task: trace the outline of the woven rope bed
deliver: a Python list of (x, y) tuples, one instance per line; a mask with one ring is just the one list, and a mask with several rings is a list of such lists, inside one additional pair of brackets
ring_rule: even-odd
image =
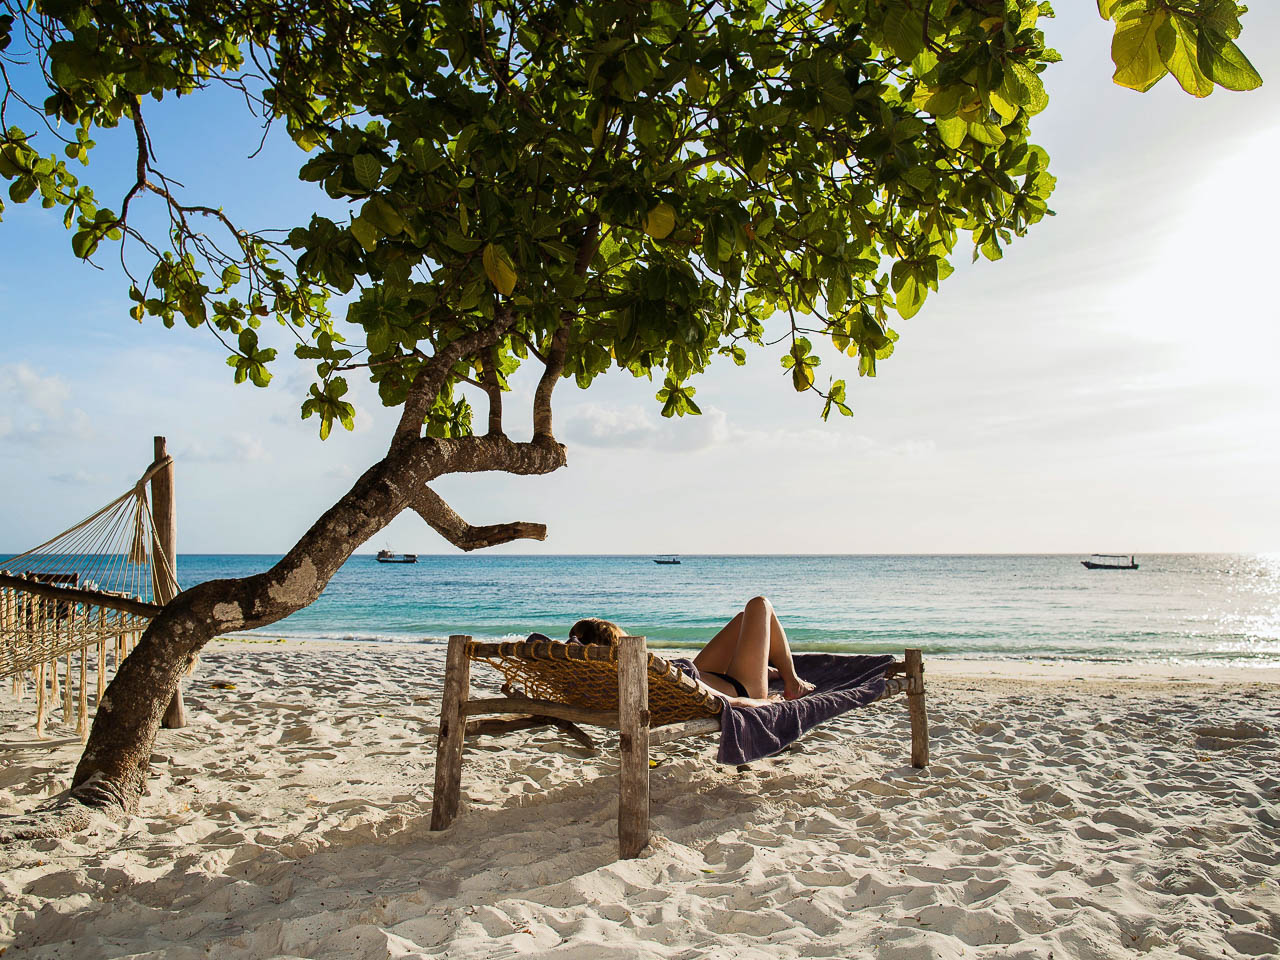
[[(653, 745), (720, 731), (721, 700), (670, 662), (646, 650), (644, 637), (625, 637), (614, 647), (552, 641), (478, 642), (467, 636), (452, 636), (449, 643), (439, 732), (431, 829), (444, 830), (455, 819), (459, 803), (463, 744), (466, 737), (553, 724), (593, 750), (595, 745), (578, 724), (589, 724), (619, 731), (619, 851), (622, 858), (637, 856), (648, 843), (648, 748)], [(911, 725), (911, 759), (916, 767), (928, 764), (928, 738), (924, 702), (923, 666), (920, 651), (908, 649), (904, 661), (891, 666), (881, 700), (906, 693)], [(501, 698), (470, 699), (470, 664), (484, 663), (502, 675)], [(517, 715), (505, 720), (467, 718), (495, 714)]]

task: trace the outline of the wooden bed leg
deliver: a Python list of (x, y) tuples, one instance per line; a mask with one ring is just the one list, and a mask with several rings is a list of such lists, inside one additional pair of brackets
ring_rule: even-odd
[(638, 857), (649, 841), (649, 774), (648, 757), (650, 712), (648, 708), (648, 658), (644, 636), (620, 638), (618, 651), (620, 754), (618, 828), (620, 859)]
[(910, 684), (907, 695), (907, 702), (911, 726), (911, 765), (919, 769), (929, 765), (929, 753), (928, 723), (924, 699), (924, 684), (922, 654), (920, 649), (905, 649), (906, 675)]
[(446, 829), (456, 817), (459, 802), (462, 755), (466, 724), (465, 706), (469, 698), (469, 682), (470, 662), (467, 656), (467, 646), (472, 637), (464, 635), (452, 635), (449, 640), (446, 660), (445, 679), (438, 736), (435, 781), (430, 829), (436, 831)]

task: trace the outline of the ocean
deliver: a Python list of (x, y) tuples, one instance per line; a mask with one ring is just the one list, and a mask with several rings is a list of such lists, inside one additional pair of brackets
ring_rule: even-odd
[[(474, 554), (420, 557), (416, 564), (381, 564), (370, 555), (354, 555), (335, 576), (316, 604), (255, 633), (269, 637), (438, 643), (457, 632), (488, 639), (522, 637), (534, 631), (561, 638), (580, 616), (602, 616), (647, 637), (654, 647), (699, 647), (754, 594), (769, 596), (795, 649), (849, 652), (888, 652), (919, 645), (931, 656), (1094, 660), (1280, 667), (1280, 555), (1178, 554), (1138, 555), (1139, 570), (1085, 570), (1081, 555), (875, 556), (684, 556), (680, 565), (657, 565), (650, 556), (523, 556)], [(182, 585), (265, 571), (277, 556), (181, 555), (178, 572)]]

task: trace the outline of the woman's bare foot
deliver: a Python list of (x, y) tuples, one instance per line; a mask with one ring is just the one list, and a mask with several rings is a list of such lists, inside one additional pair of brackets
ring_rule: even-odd
[(811, 693), (815, 690), (815, 685), (794, 676), (791, 680), (784, 683), (784, 697), (788, 700), (792, 700), (799, 699)]

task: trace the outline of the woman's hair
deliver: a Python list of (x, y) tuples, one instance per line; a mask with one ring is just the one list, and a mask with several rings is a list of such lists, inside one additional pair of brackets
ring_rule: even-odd
[(619, 639), (625, 635), (625, 631), (615, 623), (599, 618), (586, 618), (578, 621), (574, 624), (569, 633), (570, 641), (576, 640), (585, 644), (598, 644), (610, 646), (616, 645)]

